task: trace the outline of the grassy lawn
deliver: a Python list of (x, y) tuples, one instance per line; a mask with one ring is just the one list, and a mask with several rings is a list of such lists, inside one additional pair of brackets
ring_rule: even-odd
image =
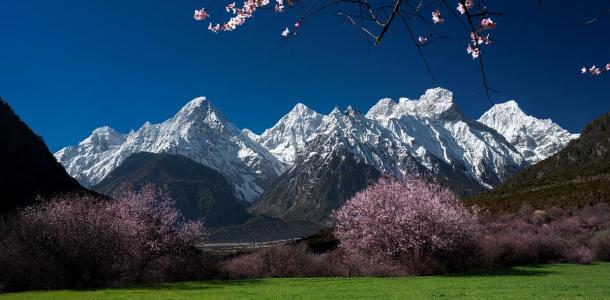
[(499, 272), (471, 274), (467, 275), (401, 278), (322, 278), (253, 280), (239, 281), (214, 281), (167, 284), (158, 286), (100, 290), (96, 291), (70, 291), (30, 292), (0, 295), (0, 299), (380, 299), (428, 299), (433, 298), (458, 299), (610, 299), (610, 263), (599, 263), (587, 266), (564, 264), (513, 268)]

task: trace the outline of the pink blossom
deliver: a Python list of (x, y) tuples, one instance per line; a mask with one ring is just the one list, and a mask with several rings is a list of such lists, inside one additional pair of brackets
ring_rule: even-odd
[(587, 68), (586, 67), (582, 67), (581, 69), (581, 73), (583, 74), (587, 73)]
[(440, 10), (436, 9), (438, 10), (432, 12), (432, 17), (433, 23), (437, 24), (439, 23), (443, 23), (444, 21), (444, 19), (442, 18)]
[(601, 73), (601, 72), (600, 68), (599, 68), (594, 65), (589, 69), (589, 70), (591, 74), (596, 75), (600, 75)]
[(465, 14), (467, 10), (469, 10), (473, 5), (473, 1), (471, 0), (466, 0), (463, 5), (462, 2), (459, 2), (458, 4), (457, 9), (461, 14)]
[(229, 12), (233, 12), (234, 14), (236, 13), (235, 2), (231, 3), (226, 6), (226, 11)]
[(282, 31), (281, 36), (284, 37), (288, 37), (289, 33), (290, 35), (290, 30), (286, 27), (284, 31)]
[(219, 25), (221, 24), (212, 25), (211, 21), (208, 27), (208, 31), (209, 30), (215, 33), (219, 33), (217, 32), (219, 31), (221, 26)]
[(194, 11), (194, 16), (193, 16), (195, 20), (200, 21), (204, 20), (209, 17), (209, 15), (206, 8), (202, 8), (202, 9)]
[(296, 22), (294, 25), (295, 28), (299, 28), (300, 26), (300, 22)]
[(275, 5), (274, 10), (279, 13), (283, 12), (285, 8), (283, 0), (276, 0), (276, 4)]
[(427, 42), (427, 38), (423, 36), (419, 36), (418, 41), (420, 44), (425, 44)]
[(471, 32), (471, 38), (472, 44), (477, 45), (486, 44), (490, 44), (491, 42), (489, 36), (489, 34), (485, 35), (478, 34), (475, 32)]
[(474, 60), (480, 56), (480, 50), (478, 46), (474, 46), (470, 44), (469, 44), (466, 50), (467, 50), (467, 53), (471, 55)]
[(495, 29), (496, 25), (497, 24), (490, 19), (492, 18), (483, 18), (480, 23), (483, 30), (490, 30)]
[(609, 62), (606, 66), (606, 71), (610, 71), (610, 64)]

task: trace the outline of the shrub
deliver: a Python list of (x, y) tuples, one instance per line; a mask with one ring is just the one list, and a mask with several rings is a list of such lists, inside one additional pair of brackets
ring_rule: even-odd
[(172, 206), (172, 202), (163, 194), (150, 185), (139, 192), (128, 193), (115, 200), (107, 200), (89, 196), (73, 195), (64, 195), (25, 209), (19, 213), (10, 233), (2, 242), (2, 255), (0, 255), (0, 269), (10, 271), (0, 275), (0, 282), (4, 282), (10, 289), (86, 288), (101, 287), (123, 283), (137, 283), (149, 280), (159, 280), (163, 278), (165, 269), (179, 257), (183, 257), (192, 250), (195, 243), (200, 238), (201, 224), (196, 222), (180, 224), (180, 215)]
[(591, 245), (595, 258), (602, 261), (610, 261), (610, 230), (607, 230), (596, 233), (591, 240)]
[(581, 245), (572, 248), (566, 255), (566, 257), (567, 261), (582, 264), (591, 264), (593, 260), (593, 254), (591, 250), (585, 246)]
[(298, 245), (285, 245), (274, 247), (260, 249), (252, 253), (244, 254), (238, 256), (227, 261), (225, 265), (224, 270), (229, 278), (237, 279), (252, 278), (283, 277), (312, 277), (335, 276), (347, 275), (347, 270), (342, 266), (340, 254), (337, 251), (324, 254), (315, 254), (310, 252), (304, 244)]
[(472, 264), (477, 248), (477, 243), (481, 230), (476, 214), (469, 211), (458, 202), (452, 193), (436, 184), (413, 178), (399, 180), (386, 177), (358, 193), (341, 208), (333, 213), (332, 218), (336, 225), (335, 234), (340, 242), (339, 248), (346, 253), (347, 258), (362, 266), (373, 260), (373, 264), (390, 266), (400, 264), (408, 273), (425, 274), (449, 271), (462, 271)]
[(610, 231), (600, 231), (610, 227), (610, 210), (606, 204), (600, 204), (593, 206), (564, 210), (554, 207), (544, 210), (535, 210), (525, 205), (518, 214), (511, 214), (498, 217), (486, 224), (486, 235), (482, 238), (481, 243), (483, 261), (487, 267), (511, 266), (515, 265), (556, 262), (590, 263), (594, 259), (604, 260), (609, 258), (610, 240)]

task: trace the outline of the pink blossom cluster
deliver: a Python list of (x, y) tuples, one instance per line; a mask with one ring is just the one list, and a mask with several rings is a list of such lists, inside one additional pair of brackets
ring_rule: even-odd
[(432, 12), (432, 19), (434, 24), (444, 23), (444, 19), (441, 15), (441, 13), (439, 9), (438, 9)]
[(409, 178), (402, 180), (384, 177), (347, 201), (343, 207), (333, 212), (332, 217), (336, 225), (335, 234), (340, 242), (340, 247), (353, 257), (374, 258), (397, 258), (404, 255), (411, 256), (438, 251), (451, 251), (460, 247), (465, 243), (474, 243), (482, 230), (476, 213), (472, 213), (460, 204), (452, 193), (436, 184), (421, 179)]
[(606, 68), (598, 67), (595, 65), (593, 65), (589, 68), (583, 66), (581, 69), (581, 73), (584, 74), (589, 73), (596, 76), (601, 74), (605, 72), (610, 72), (610, 63), (609, 63), (604, 67)]
[[(242, 7), (237, 7), (236, 2), (229, 3), (225, 8), (227, 12), (232, 14), (232, 17), (226, 22), (222, 24), (218, 23), (214, 24), (210, 22), (207, 29), (217, 34), (220, 31), (232, 31), (245, 23), (247, 19), (251, 18), (256, 10), (267, 6), (270, 4), (270, 0), (245, 0)], [(208, 11), (204, 8), (196, 11), (194, 17), (197, 21), (201, 21), (209, 17)], [(279, 13), (284, 12), (286, 6), (285, 5), (284, 0), (275, 0), (274, 11)], [(287, 28), (280, 34), (284, 37), (288, 37), (291, 31)], [(299, 23), (294, 26), (298, 27)]]
[(193, 16), (195, 20), (200, 21), (204, 20), (209, 17), (209, 15), (207, 11), (207, 9), (203, 8), (202, 9), (196, 10), (194, 12), (194, 16)]
[(467, 0), (463, 2), (464, 3), (460, 2), (458, 4), (457, 9), (460, 13), (461, 14), (465, 14), (466, 12), (467, 11), (471, 9), (473, 5), (474, 4), (472, 0)]
[(480, 46), (484, 44), (487, 45), (491, 43), (490, 37), (488, 32), (486, 35), (483, 31), (487, 30), (491, 30), (495, 29), (496, 23), (488, 17), (480, 19), (480, 24), (479, 28), (475, 31), (471, 32), (470, 36), (471, 40), (466, 49), (467, 53), (474, 59), (478, 58), (480, 55)]

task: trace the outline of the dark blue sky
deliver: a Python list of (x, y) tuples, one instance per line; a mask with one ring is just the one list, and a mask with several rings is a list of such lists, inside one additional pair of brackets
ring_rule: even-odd
[[(454, 91), (459, 105), (469, 116), (476, 118), (490, 106), (484, 95), (477, 63), (465, 54), (466, 41), (455, 20), (445, 11), (447, 21), (441, 28), (449, 38), (424, 47), (439, 83), (432, 83), (401, 25), (392, 27), (380, 46), (370, 47), (359, 31), (329, 11), (306, 23), (297, 37), (283, 44), (279, 34), (285, 26), (294, 23), (299, 9), (280, 15), (264, 10), (235, 32), (216, 34), (207, 31), (207, 22), (197, 23), (191, 17), (194, 8), (210, 5), (210, 1), (176, 0), (127, 1), (123, 0), (21, 0), (0, 2), (0, 94), (35, 131), (44, 137), (52, 151), (84, 139), (96, 126), (109, 125), (123, 132), (138, 128), (146, 121), (159, 122), (168, 118), (193, 97), (205, 95), (238, 126), (259, 132), (271, 126), (297, 102), (302, 102), (322, 113), (328, 113), (336, 104), (345, 107), (349, 104), (365, 111), (382, 97), (419, 97), (426, 89), (439, 85)], [(527, 113), (540, 117), (549, 117), (571, 131), (578, 131), (591, 119), (610, 109), (610, 74), (593, 78), (579, 74), (580, 65), (603, 64), (610, 62), (610, 17), (581, 29), (580, 24), (610, 7), (607, 1), (545, 1), (541, 8), (535, 0), (517, 1), (489, 1), (490, 7), (505, 12), (493, 34), (498, 42), (484, 50), (490, 84), (498, 93), (491, 95), (495, 103), (515, 99)], [(217, 7), (210, 12), (213, 19), (221, 21), (227, 16), (222, 8), (223, 1), (212, 0)]]

